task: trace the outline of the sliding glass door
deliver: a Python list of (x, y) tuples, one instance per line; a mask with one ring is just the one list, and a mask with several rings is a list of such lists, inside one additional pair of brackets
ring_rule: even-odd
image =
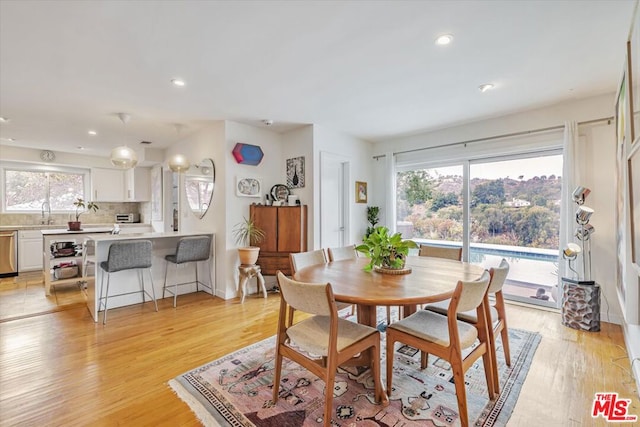
[(541, 305), (556, 307), (557, 264), (559, 239), (562, 156), (558, 154), (504, 159), (495, 159), (471, 162), (469, 177), (470, 199), (470, 261), (489, 268), (498, 264), (504, 258), (510, 263), (510, 272), (503, 291), (508, 298)]
[(464, 259), (487, 268), (497, 266), (504, 257), (511, 266), (504, 292), (507, 298), (540, 305), (556, 307), (557, 262), (558, 258), (562, 161), (561, 151), (555, 150), (532, 154), (467, 160), (455, 165), (412, 167), (396, 173), (396, 230), (419, 243), (463, 247)]

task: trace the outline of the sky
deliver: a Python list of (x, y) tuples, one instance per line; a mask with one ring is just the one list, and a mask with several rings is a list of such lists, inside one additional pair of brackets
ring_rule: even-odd
[[(518, 179), (522, 175), (524, 180), (530, 179), (536, 176), (549, 176), (551, 175), (562, 176), (562, 155), (555, 155), (536, 158), (520, 159), (492, 162), (472, 163), (470, 169), (472, 179), (476, 178), (495, 179), (508, 177), (514, 179)], [(434, 168), (440, 175), (462, 175), (462, 166), (452, 166), (450, 167)]]

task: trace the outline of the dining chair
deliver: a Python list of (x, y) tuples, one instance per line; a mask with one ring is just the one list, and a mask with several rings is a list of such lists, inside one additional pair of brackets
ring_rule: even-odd
[[(318, 250), (296, 253), (290, 253), (290, 263), (292, 274), (294, 274), (301, 269), (309, 266), (321, 264), (326, 264), (328, 260), (326, 255), (324, 249), (318, 249)], [(351, 314), (354, 315), (354, 309), (352, 304), (338, 302), (337, 305), (339, 311), (347, 308), (351, 308)]]
[[(211, 290), (211, 294), (215, 297), (215, 293), (213, 289), (212, 282), (211, 269), (209, 265), (210, 261), (211, 245), (211, 236), (188, 236), (179, 239), (175, 253), (165, 256), (166, 263), (165, 266), (165, 277), (163, 289), (163, 299), (166, 291), (174, 296), (173, 307), (177, 306), (177, 286), (196, 283), (196, 293), (200, 285)], [(179, 265), (183, 264), (194, 263), (195, 276), (195, 280), (179, 283), (176, 281), (173, 285), (173, 289), (167, 286), (168, 268), (170, 262), (176, 265), (176, 272)], [(198, 279), (198, 261), (207, 261), (207, 269), (209, 272), (209, 286)]]
[[(375, 398), (377, 402), (382, 403), (384, 393), (380, 377), (380, 332), (375, 328), (346, 320), (339, 317), (331, 285), (327, 283), (309, 283), (294, 281), (278, 271), (277, 278), (281, 296), (277, 333), (276, 353), (273, 384), (273, 403), (278, 402), (282, 367), (284, 357), (306, 368), (325, 382), (324, 426), (331, 426), (335, 375), (338, 367), (356, 355), (368, 353), (370, 362), (371, 374), (374, 381)], [(311, 315), (293, 324), (289, 323), (289, 315), (296, 310)]]
[[(428, 354), (433, 354), (449, 362), (452, 370), (458, 404), (461, 426), (468, 426), (468, 414), (464, 374), (480, 356), (482, 356), (489, 399), (493, 399), (495, 392), (492, 371), (492, 362), (485, 310), (490, 273), (486, 270), (478, 280), (458, 282), (450, 302), (446, 316), (429, 310), (421, 310), (403, 319), (388, 326), (386, 332), (387, 346), (386, 351), (387, 357), (386, 372), (388, 393), (392, 392), (392, 384), (395, 343), (400, 342), (421, 350), (421, 369), (427, 368)], [(457, 313), (468, 311), (476, 309), (478, 321), (475, 325), (457, 319)], [(463, 355), (463, 350), (471, 348), (469, 354)]]
[[(487, 293), (489, 296), (493, 295), (494, 302), (493, 305), (489, 305), (489, 321), (492, 326), (489, 331), (489, 336), (491, 340), (491, 349), (494, 362), (496, 361), (496, 341), (498, 334), (500, 334), (504, 352), (505, 361), (507, 366), (511, 367), (510, 353), (506, 312), (502, 289), (510, 268), (509, 263), (503, 258), (498, 267), (493, 267), (489, 270), (491, 278)], [(426, 305), (424, 309), (443, 314), (447, 314), (449, 300)], [(461, 312), (456, 315), (458, 319), (475, 325), (478, 321), (475, 311), (471, 311)], [(495, 369), (496, 377), (494, 381), (497, 392), (499, 384), (499, 380), (497, 377), (497, 369)]]
[(425, 256), (434, 257), (462, 261), (462, 248), (444, 247), (425, 244), (421, 244), (419, 251), (419, 256)]
[[(106, 272), (107, 282), (105, 288), (104, 283), (105, 274), (102, 275), (100, 290), (100, 300), (98, 311), (104, 306), (103, 324), (106, 324), (108, 308), (108, 298), (140, 293), (144, 304), (145, 300), (145, 295), (150, 297), (154, 303), (156, 312), (158, 311), (151, 269), (152, 263), (152, 242), (149, 240), (132, 240), (128, 241), (121, 241), (110, 244), (108, 252), (107, 260), (99, 263), (100, 268)], [(111, 276), (116, 273), (129, 270), (137, 270), (137, 276), (140, 286), (140, 290), (130, 292), (115, 294), (109, 294)], [(151, 284), (151, 295), (145, 288), (144, 272), (147, 271)]]
[(355, 249), (355, 245), (349, 245), (351, 246), (329, 248), (327, 249), (328, 257), (329, 262), (344, 260), (353, 259), (357, 258), (357, 253)]

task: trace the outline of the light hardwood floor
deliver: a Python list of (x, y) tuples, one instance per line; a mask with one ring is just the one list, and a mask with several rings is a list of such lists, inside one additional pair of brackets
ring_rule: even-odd
[[(173, 394), (167, 383), (171, 378), (275, 333), (279, 295), (270, 293), (267, 300), (250, 296), (243, 305), (237, 300), (224, 301), (203, 293), (179, 296), (178, 307), (174, 310), (170, 297), (159, 302), (159, 312), (154, 312), (151, 304), (110, 310), (107, 326), (92, 321), (86, 308), (75, 303), (59, 305), (55, 312), (0, 321), (0, 426), (31, 425), (148, 425), (195, 426), (200, 424), (187, 406)], [(600, 333), (581, 332), (561, 326), (559, 314), (509, 304), (507, 310), (510, 327), (540, 332), (543, 337), (508, 426), (575, 426), (614, 425), (590, 418), (594, 392), (617, 392), (623, 397), (632, 399), (631, 414), (640, 415), (640, 406), (619, 326), (603, 323)], [(8, 295), (0, 285), (0, 302)]]

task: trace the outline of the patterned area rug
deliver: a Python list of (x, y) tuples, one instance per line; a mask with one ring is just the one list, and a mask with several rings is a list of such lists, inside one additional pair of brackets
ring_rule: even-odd
[[(323, 425), (324, 382), (297, 364), (284, 359), (279, 402), (274, 406), (271, 400), (275, 345), (275, 336), (225, 356), (177, 377), (169, 382), (170, 387), (188, 404), (205, 426), (251, 426), (268, 427), (319, 426)], [(395, 354), (393, 385), (389, 407), (376, 406), (373, 396), (373, 382), (368, 369), (356, 368), (338, 371), (334, 392), (332, 426), (460, 426), (452, 372), (448, 363), (432, 355), (429, 359), (430, 365), (423, 372), (419, 366), (420, 353), (414, 348), (404, 346), (398, 348)], [(482, 357), (466, 372), (466, 385), (470, 425), (479, 426), (504, 426), (511, 415), (540, 339), (539, 334), (511, 328), (509, 332), (512, 363), (511, 369), (505, 365), (500, 339), (497, 347), (500, 382), (500, 396), (492, 402), (488, 399)], [(383, 385), (385, 363), (383, 358), (382, 363)]]

